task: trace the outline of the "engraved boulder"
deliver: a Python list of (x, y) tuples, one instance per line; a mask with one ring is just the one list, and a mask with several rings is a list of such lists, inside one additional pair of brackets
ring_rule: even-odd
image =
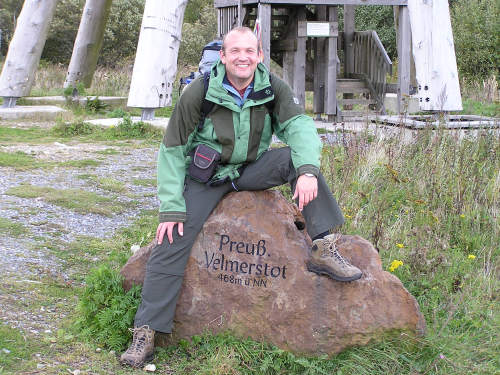
[[(383, 270), (378, 253), (369, 242), (358, 236), (343, 235), (338, 244), (340, 253), (364, 272), (363, 277), (355, 282), (343, 283), (306, 271), (306, 261), (310, 253), (311, 241), (305, 230), (302, 216), (295, 206), (289, 203), (276, 191), (230, 193), (222, 200), (206, 222), (192, 249), (176, 311), (173, 335), (160, 336), (163, 345), (207, 331), (215, 333), (228, 329), (238, 336), (272, 343), (281, 348), (300, 354), (316, 355), (337, 353), (350, 346), (362, 345), (385, 336), (405, 332), (419, 335), (425, 332), (425, 322), (414, 297), (410, 295), (396, 276)], [(148, 253), (152, 250), (150, 244), (132, 256), (122, 270), (125, 287), (142, 282)]]

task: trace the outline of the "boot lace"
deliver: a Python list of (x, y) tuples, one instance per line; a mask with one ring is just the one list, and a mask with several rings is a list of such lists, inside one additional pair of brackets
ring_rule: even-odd
[(130, 353), (139, 353), (143, 351), (144, 351), (146, 344), (147, 333), (149, 329), (149, 326), (141, 326), (143, 327), (133, 328), (129, 328), (129, 331), (133, 333), (133, 339), (132, 343), (130, 347), (127, 351)]
[(322, 256), (325, 257), (330, 257), (335, 258), (342, 267), (346, 267), (350, 264), (342, 257), (338, 251), (337, 247), (337, 243), (341, 237), (341, 234), (336, 233), (333, 238), (331, 238), (325, 239), (325, 246), (323, 246)]

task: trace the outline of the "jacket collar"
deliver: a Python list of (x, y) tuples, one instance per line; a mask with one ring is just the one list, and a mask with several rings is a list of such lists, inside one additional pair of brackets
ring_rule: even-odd
[[(223, 105), (231, 109), (233, 109), (230, 103), (234, 103), (234, 100), (223, 86), (223, 80), (226, 74), (225, 65), (219, 60), (211, 69), (210, 81), (206, 97), (206, 99), (220, 105)], [(247, 102), (251, 101), (252, 105), (258, 105), (271, 100), (274, 99), (274, 94), (269, 79), (269, 73), (266, 67), (261, 63), (259, 63), (255, 72), (252, 91), (247, 98)]]

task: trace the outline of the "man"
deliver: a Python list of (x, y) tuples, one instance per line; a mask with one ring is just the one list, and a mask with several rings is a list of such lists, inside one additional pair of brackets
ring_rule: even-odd
[[(262, 190), (289, 182), (306, 221), (308, 233), (313, 240), (311, 257), (307, 265), (309, 270), (343, 282), (360, 279), (362, 272), (342, 258), (335, 247), (336, 236), (328, 234), (331, 229), (343, 223), (343, 216), (323, 177), (319, 172), (321, 143), (312, 120), (303, 114), (289, 87), (276, 76), (271, 76), (260, 60), (262, 56), (255, 35), (247, 27), (239, 27), (229, 32), (224, 38), (219, 60), (212, 69), (205, 98), (215, 104), (205, 120), (201, 114), (205, 82), (202, 76), (189, 85), (180, 97), (170, 120), (158, 157), (158, 194), (161, 203), (156, 237), (158, 244), (153, 250), (147, 265), (142, 292), (142, 301), (136, 314), (133, 343), (120, 359), (124, 363), (138, 367), (153, 356), (155, 331), (170, 333), (185, 268), (195, 239), (209, 215), (226, 193), (241, 190)], [(290, 147), (268, 150), (273, 132)], [(208, 177), (201, 175), (220, 157), (220, 164), (206, 183), (199, 182)], [(195, 169), (199, 163), (203, 164), (201, 169)]]

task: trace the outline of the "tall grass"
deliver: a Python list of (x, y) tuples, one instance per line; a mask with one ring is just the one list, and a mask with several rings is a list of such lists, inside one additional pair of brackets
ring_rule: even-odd
[[(347, 234), (358, 234), (372, 242), (379, 251), (384, 269), (397, 275), (418, 301), (427, 323), (426, 337), (418, 338), (401, 335), (362, 347), (349, 349), (336, 356), (308, 358), (295, 355), (265, 343), (239, 339), (230, 334), (194, 336), (191, 341), (183, 341), (177, 346), (158, 350), (157, 364), (163, 364), (176, 373), (213, 374), (354, 374), (376, 375), (427, 374), (494, 374), (500, 371), (498, 344), (500, 313), (498, 306), (500, 291), (499, 271), (500, 267), (500, 139), (485, 129), (475, 138), (460, 138), (442, 131), (420, 131), (409, 144), (398, 138), (379, 140), (367, 135), (344, 134), (341, 143), (323, 147), (322, 171), (340, 203), (347, 220), (341, 231)], [(142, 233), (130, 232), (129, 244), (151, 236), (152, 226), (145, 226)]]

